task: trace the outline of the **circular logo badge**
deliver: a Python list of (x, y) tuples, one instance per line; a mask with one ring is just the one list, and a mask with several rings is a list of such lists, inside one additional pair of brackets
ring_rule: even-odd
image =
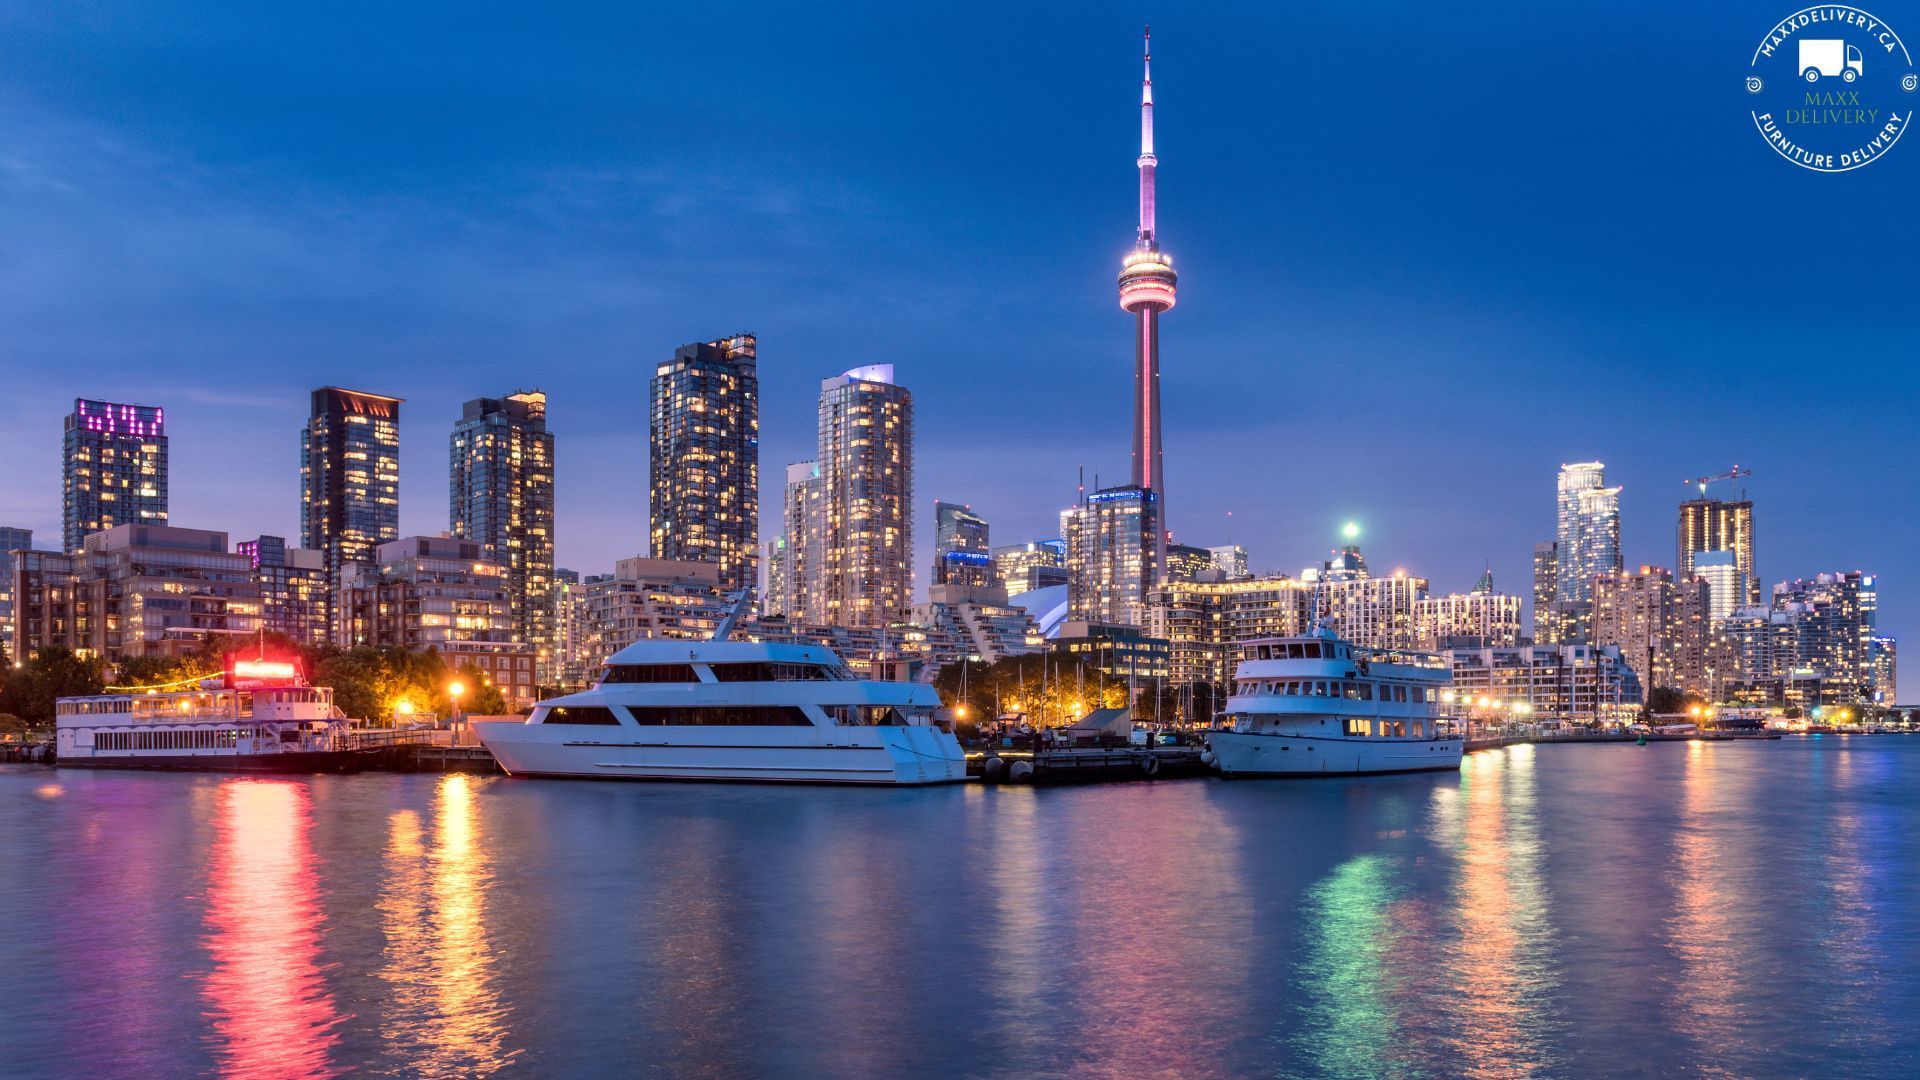
[(1877, 160), (1897, 143), (1911, 121), (1920, 84), (1913, 59), (1894, 30), (1869, 12), (1841, 4), (1806, 8), (1778, 22), (1761, 41), (1754, 54), (1745, 83), (1752, 118), (1758, 132), (1781, 157), (1804, 168), (1828, 172), (1846, 172)]

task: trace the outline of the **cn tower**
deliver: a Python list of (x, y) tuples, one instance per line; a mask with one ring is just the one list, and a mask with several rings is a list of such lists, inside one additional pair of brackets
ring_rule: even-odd
[(1139, 157), (1139, 223), (1135, 249), (1126, 256), (1118, 281), (1120, 306), (1135, 317), (1135, 358), (1136, 398), (1131, 435), (1132, 483), (1143, 492), (1144, 527), (1151, 530), (1152, 568), (1144, 575), (1146, 587), (1156, 584), (1164, 573), (1166, 536), (1162, 457), (1159, 346), (1158, 339), (1160, 314), (1174, 307), (1176, 276), (1169, 257), (1160, 250), (1155, 229), (1155, 170), (1157, 162), (1153, 147), (1153, 104), (1150, 64), (1150, 27), (1143, 34), (1143, 78), (1141, 102), (1141, 145)]

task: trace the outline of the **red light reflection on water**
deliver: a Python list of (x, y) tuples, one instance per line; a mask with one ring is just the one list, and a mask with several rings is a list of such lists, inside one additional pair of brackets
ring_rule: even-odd
[(323, 912), (308, 834), (311, 824), (310, 794), (303, 783), (246, 779), (229, 781), (218, 792), (214, 843), (210, 858), (205, 942), (214, 965), (202, 987), (221, 1075), (243, 1077), (329, 1076), (339, 1072), (328, 1060), (341, 1017), (326, 988), (321, 957)]

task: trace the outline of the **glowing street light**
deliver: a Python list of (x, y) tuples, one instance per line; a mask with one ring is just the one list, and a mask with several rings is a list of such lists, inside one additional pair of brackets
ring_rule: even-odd
[(1361, 530), (1359, 524), (1354, 521), (1347, 521), (1343, 526), (1341, 531), (1343, 538), (1349, 541), (1355, 540), (1359, 537)]

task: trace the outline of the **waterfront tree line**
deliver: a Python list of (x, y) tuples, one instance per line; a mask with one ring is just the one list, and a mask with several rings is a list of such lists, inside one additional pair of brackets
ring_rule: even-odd
[(1127, 707), (1131, 698), (1136, 721), (1186, 725), (1205, 724), (1225, 701), (1209, 683), (1173, 688), (1160, 679), (1129, 680), (1103, 672), (1091, 658), (1077, 654), (1051, 652), (1007, 657), (994, 662), (966, 661), (944, 665), (934, 684), (963, 732), (971, 732), (980, 724), (1001, 716), (1020, 715), (1031, 725), (1041, 727), (1067, 727), (1094, 709)]
[(226, 670), (230, 656), (245, 660), (261, 656), (293, 660), (310, 683), (333, 688), (335, 705), (350, 718), (381, 723), (401, 723), (451, 712), (450, 687), (457, 683), (463, 688), (458, 707), (467, 714), (496, 715), (509, 711), (503, 695), (481, 671), (470, 666), (450, 664), (437, 650), (411, 651), (395, 647), (342, 649), (306, 646), (272, 632), (256, 637), (236, 638), (208, 635), (193, 652), (177, 657), (136, 656), (113, 661), (83, 656), (64, 648), (47, 648), (17, 666), (0, 651), (0, 731), (37, 729), (52, 726), (56, 698), (106, 693), (109, 688), (188, 688), (196, 678), (218, 675)]

